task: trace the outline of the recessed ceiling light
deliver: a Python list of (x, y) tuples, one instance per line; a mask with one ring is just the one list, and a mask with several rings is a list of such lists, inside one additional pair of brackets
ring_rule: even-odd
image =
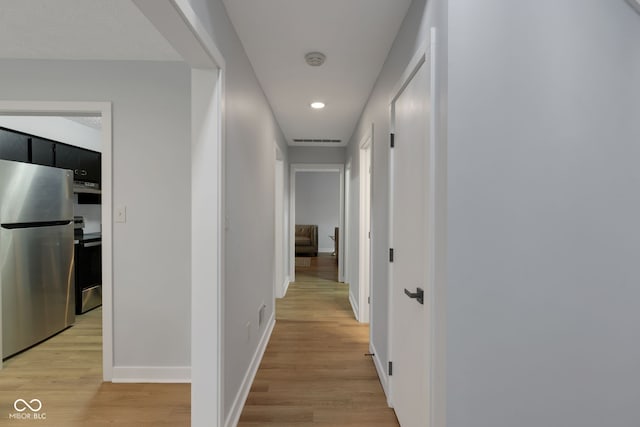
[(316, 109), (321, 109), (325, 107), (325, 103), (317, 101), (315, 102), (313, 102), (310, 104), (311, 108)]

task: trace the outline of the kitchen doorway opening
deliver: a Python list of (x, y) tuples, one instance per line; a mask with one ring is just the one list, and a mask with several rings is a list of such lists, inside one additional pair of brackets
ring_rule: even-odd
[[(0, 116), (21, 118), (26, 122), (37, 123), (37, 118), (58, 118), (79, 117), (98, 119), (100, 123), (99, 140), (101, 156), (101, 203), (99, 208), (95, 207), (91, 208), (85, 207), (85, 211), (98, 215), (95, 210), (99, 210), (99, 218), (102, 236), (102, 252), (101, 256), (102, 272), (102, 321), (102, 375), (103, 381), (111, 381), (113, 366), (113, 340), (112, 271), (112, 249), (113, 245), (112, 220), (112, 103), (105, 102), (6, 101), (0, 101)], [(96, 149), (95, 145), (91, 147), (86, 146), (82, 148)], [(55, 139), (55, 135), (48, 135), (50, 139)], [(96, 314), (92, 313), (94, 319)]]

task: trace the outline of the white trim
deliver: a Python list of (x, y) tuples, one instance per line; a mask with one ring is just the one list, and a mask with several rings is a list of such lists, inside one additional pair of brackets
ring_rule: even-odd
[(112, 217), (113, 193), (112, 185), (113, 181), (112, 152), (112, 102), (26, 101), (2, 101), (0, 103), (0, 114), (27, 115), (47, 114), (52, 115), (67, 115), (90, 114), (100, 115), (102, 119), (102, 142), (101, 171), (102, 201), (101, 210), (102, 232), (102, 337), (102, 368), (104, 381), (111, 381), (113, 373), (113, 243)]
[(352, 242), (351, 241), (351, 226), (352, 218), (351, 220), (352, 212), (351, 199), (352, 195), (351, 182), (351, 173), (352, 161), (350, 157), (345, 165), (344, 205), (344, 230), (340, 232), (344, 234), (343, 273), (343, 279), (345, 283), (352, 284), (351, 261), (351, 254), (350, 254)]
[(274, 298), (282, 298), (284, 295), (282, 283), (278, 283), (279, 280), (284, 280), (288, 273), (285, 266), (285, 251), (287, 244), (285, 237), (285, 232), (287, 228), (284, 221), (285, 213), (284, 197), (285, 191), (285, 163), (283, 155), (277, 141), (274, 141), (274, 240)]
[(431, 320), (431, 395), (431, 427), (446, 427), (446, 325), (447, 313), (446, 309), (447, 277), (448, 266), (447, 261), (447, 208), (448, 204), (446, 124), (440, 122), (440, 111), (446, 111), (446, 106), (438, 108), (441, 104), (438, 67), (440, 62), (436, 27), (431, 29), (430, 51), (431, 55), (431, 85), (433, 120), (431, 140), (432, 144), (431, 169), (432, 173), (431, 180), (432, 184), (433, 228), (434, 235), (432, 251), (434, 257), (431, 282), (433, 286), (430, 291), (432, 296), (430, 300)]
[(191, 383), (191, 368), (187, 366), (185, 367), (125, 367), (118, 366), (113, 368), (113, 383)]
[(334, 248), (328, 247), (330, 248), (324, 247), (326, 248), (319, 248), (318, 251), (320, 253), (328, 254), (332, 254), (334, 252)]
[(387, 398), (387, 403), (389, 407), (393, 407), (389, 398), (390, 394), (389, 389), (388, 376), (383, 364), (380, 358), (373, 342), (370, 342), (369, 347), (369, 352), (373, 355), (372, 357), (378, 376), (380, 383)]
[[(399, 81), (392, 92), (392, 97), (389, 102), (392, 107), (395, 102), (400, 96), (420, 67), (427, 59), (427, 54), (428, 54), (430, 45), (428, 39), (421, 44), (405, 69)], [(392, 128), (392, 133), (395, 125), (394, 119), (391, 120)]]
[[(290, 165), (290, 184), (289, 207), (289, 276), (291, 281), (295, 281), (295, 213), (296, 172), (338, 172), (340, 177), (339, 212), (339, 225), (340, 233), (338, 245), (339, 250), (338, 265), (338, 281), (343, 282), (344, 280), (343, 272), (344, 264), (344, 221), (345, 202), (344, 198), (345, 170), (344, 164), (314, 164), (294, 163)], [(332, 248), (330, 252), (334, 252)]]
[(221, 74), (214, 70), (192, 70), (192, 146), (191, 171), (192, 177), (191, 220), (191, 360), (193, 375), (192, 388), (192, 420), (194, 426), (204, 425), (215, 416), (222, 417), (221, 407), (222, 392), (221, 388), (222, 356), (220, 351), (223, 334), (223, 289), (220, 285), (223, 275), (223, 237), (221, 204), (223, 195), (221, 171), (222, 167), (221, 120)]
[(285, 297), (289, 287), (290, 283), (289, 276), (285, 277), (284, 281), (281, 287), (282, 291), (282, 297), (280, 298), (284, 298)]
[(229, 413), (224, 424), (225, 427), (232, 427), (237, 425), (257, 372), (265, 352), (275, 325), (275, 313), (272, 314), (267, 324), (265, 331), (253, 356), (252, 360), (234, 400)]
[[(371, 211), (372, 173), (364, 169), (373, 169), (373, 158), (372, 154), (373, 144), (373, 123), (371, 127), (364, 135), (359, 144), (359, 203), (358, 207), (359, 217), (359, 232), (358, 277), (358, 298), (360, 311), (358, 318), (360, 322), (366, 323), (370, 322), (370, 305), (368, 301), (370, 294), (370, 290), (372, 274), (371, 252), (372, 248), (371, 221), (372, 216)], [(368, 209), (364, 208), (368, 205)]]
[(349, 301), (354, 314), (355, 319), (359, 321), (359, 309), (357, 299), (356, 299), (351, 291), (349, 291)]

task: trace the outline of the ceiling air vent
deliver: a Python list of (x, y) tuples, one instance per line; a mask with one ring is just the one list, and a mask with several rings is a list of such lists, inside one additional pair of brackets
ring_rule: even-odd
[(315, 139), (307, 138), (303, 139), (299, 138), (295, 138), (294, 137), (293, 142), (298, 143), (321, 143), (338, 144), (342, 142), (342, 140), (338, 139)]

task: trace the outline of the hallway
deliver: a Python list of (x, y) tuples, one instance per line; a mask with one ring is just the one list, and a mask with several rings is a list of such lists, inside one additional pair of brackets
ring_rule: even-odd
[(359, 324), (355, 319), (348, 300), (348, 286), (322, 277), (329, 276), (336, 259), (329, 257), (312, 258), (311, 267), (297, 269), (297, 281), (291, 284), (285, 298), (277, 300), (276, 313), (277, 322), (241, 416), (239, 426), (280, 426), (285, 425), (308, 426), (398, 426), (393, 410), (388, 407), (371, 358), (364, 355), (368, 353), (369, 331), (368, 325)]

